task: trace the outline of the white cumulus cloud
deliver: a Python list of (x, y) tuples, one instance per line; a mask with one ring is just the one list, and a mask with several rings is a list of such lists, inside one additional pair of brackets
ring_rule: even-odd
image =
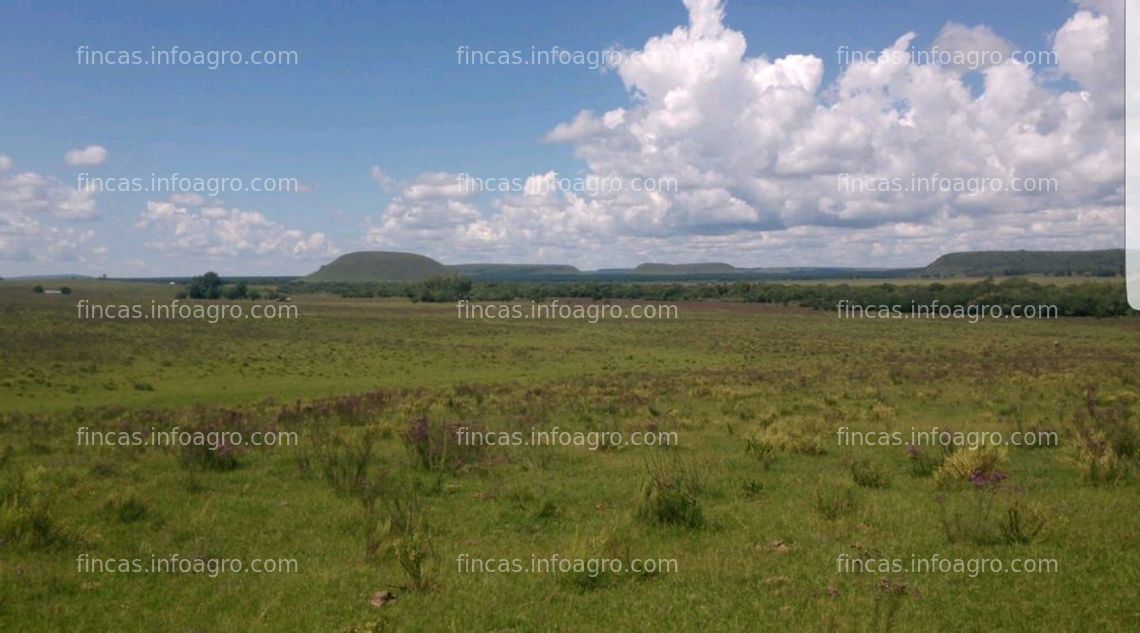
[[(673, 190), (503, 195), (485, 202), (451, 186), (455, 175), (427, 174), (401, 187), (367, 234), (372, 242), (418, 248), (450, 260), (490, 251), (515, 260), (547, 255), (582, 265), (633, 263), (646, 256), (732, 259), (734, 263), (760, 265), (788, 263), (910, 264), (927, 262), (947, 250), (989, 248), (1096, 248), (1121, 246), (1123, 214), (1123, 14), (1112, 1), (1082, 1), (1053, 37), (1058, 68), (1033, 68), (1007, 55), (1016, 46), (985, 25), (946, 24), (933, 44), (947, 51), (1000, 51), (1003, 56), (974, 68), (921, 61), (909, 55), (917, 35), (907, 32), (883, 46), (882, 54), (844, 67), (833, 84), (823, 86), (824, 60), (811, 55), (750, 56), (744, 34), (728, 27), (720, 0), (686, 0), (690, 24), (649, 39), (640, 50), (623, 51), (612, 69), (632, 96), (628, 105), (599, 114), (589, 107), (551, 129), (545, 140), (569, 145), (589, 176), (631, 182), (638, 178), (677, 182)], [(1057, 72), (1076, 83), (1076, 89), (1050, 80)], [(898, 183), (893, 187), (849, 187), (857, 183)], [(972, 91), (965, 75), (979, 76), (981, 87)]]
[(237, 208), (202, 206), (200, 200), (183, 198), (161, 201), (148, 201), (146, 210), (140, 215), (136, 227), (153, 232), (145, 245), (151, 249), (206, 258), (229, 258), (243, 256), (258, 258), (284, 257), (297, 258), (326, 258), (339, 252), (322, 232), (306, 233), (297, 229), (291, 229), (267, 217), (258, 211), (244, 210)]
[(103, 163), (107, 155), (107, 151), (104, 147), (96, 145), (90, 145), (83, 148), (69, 150), (65, 155), (66, 164), (73, 166), (93, 166)]

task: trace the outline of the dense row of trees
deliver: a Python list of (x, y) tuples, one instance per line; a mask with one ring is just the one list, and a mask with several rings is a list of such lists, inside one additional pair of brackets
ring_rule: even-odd
[[(475, 284), (469, 279), (455, 275), (433, 277), (421, 282), (307, 282), (299, 281), (284, 285), (282, 291), (297, 294), (331, 294), (351, 298), (381, 298), (404, 297), (416, 302), (451, 302), (471, 297), (479, 291), (492, 287), (503, 285), (498, 283)], [(557, 284), (542, 284), (552, 286)]]
[(285, 295), (276, 290), (264, 293), (256, 288), (250, 288), (246, 280), (240, 280), (234, 284), (226, 284), (217, 273), (211, 271), (197, 277), (193, 277), (184, 290), (179, 292), (177, 296), (181, 299), (194, 299), (215, 300), (219, 299), (234, 300), (246, 299), (255, 300), (267, 299), (274, 300), (284, 299)]
[(692, 283), (627, 283), (581, 282), (546, 283), (506, 282), (475, 283), (458, 277), (439, 277), (416, 283), (312, 283), (296, 282), (286, 287), (292, 293), (326, 293), (349, 297), (406, 297), (414, 301), (449, 302), (464, 299), (479, 301), (546, 300), (554, 298), (579, 298), (595, 300), (703, 301), (708, 300), (793, 305), (834, 311), (841, 300), (853, 305), (898, 306), (907, 311), (913, 303), (920, 305), (942, 304), (955, 306), (998, 305), (1007, 309), (1015, 305), (1055, 305), (1060, 316), (1112, 316), (1132, 314), (1123, 282), (1093, 282), (1057, 284), (1039, 284), (1019, 277), (997, 281), (991, 279), (970, 283), (888, 283), (865, 285), (833, 284), (789, 284), (754, 282)]

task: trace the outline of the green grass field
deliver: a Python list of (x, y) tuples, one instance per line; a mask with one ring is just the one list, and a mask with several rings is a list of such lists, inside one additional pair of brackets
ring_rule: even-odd
[[(738, 304), (680, 304), (676, 321), (476, 321), (458, 319), (455, 306), (298, 296), (298, 318), (287, 320), (86, 320), (77, 318), (77, 301), (107, 304), (169, 302), (175, 289), (159, 285), (72, 281), (73, 295), (34, 295), (28, 283), (6, 281), (0, 292), (0, 630), (23, 631), (1132, 631), (1140, 629), (1140, 495), (1136, 489), (1140, 436), (1140, 320), (1134, 318), (983, 322), (839, 320), (834, 312)], [(1057, 447), (909, 454), (905, 446), (842, 446), (841, 429), (909, 433), (909, 429), (1057, 433)], [(291, 432), (298, 445), (207, 451), (189, 448), (79, 445), (82, 428), (99, 431), (166, 429)], [(456, 446), (459, 427), (484, 431), (669, 432), (675, 446)], [(83, 571), (83, 560), (173, 556), (205, 564), (223, 559), (295, 561), (295, 570), (276, 573), (163, 573)], [(556, 557), (572, 560), (669, 560), (675, 568), (655, 573), (471, 572), (462, 560)], [(843, 560), (934, 558), (1055, 561), (1056, 569), (1040, 573), (842, 569)]]

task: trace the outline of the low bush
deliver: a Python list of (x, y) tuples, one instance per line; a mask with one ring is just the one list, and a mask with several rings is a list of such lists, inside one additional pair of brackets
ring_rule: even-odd
[(686, 464), (673, 454), (671, 457), (646, 461), (648, 476), (643, 485), (637, 515), (641, 519), (647, 523), (680, 526), (694, 528), (701, 527), (704, 523), (703, 509), (699, 499), (701, 488), (699, 476), (694, 468)]

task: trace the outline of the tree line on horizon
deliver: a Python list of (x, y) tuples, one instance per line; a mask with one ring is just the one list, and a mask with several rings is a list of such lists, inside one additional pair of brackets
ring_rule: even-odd
[(1008, 308), (1014, 305), (1055, 305), (1060, 316), (1110, 317), (1135, 314), (1128, 303), (1124, 282), (1100, 281), (1060, 284), (1044, 284), (1017, 277), (998, 281), (991, 278), (967, 283), (892, 284), (854, 285), (844, 284), (794, 284), (744, 281), (691, 283), (569, 282), (476, 282), (454, 275), (433, 277), (422, 282), (315, 282), (295, 281), (282, 286), (280, 291), (292, 294), (327, 294), (355, 298), (406, 298), (416, 302), (501, 301), (565, 299), (612, 300), (640, 300), (664, 302), (693, 301), (721, 301), (800, 306), (820, 310), (833, 310), (844, 299), (849, 305), (893, 306), (930, 305), (934, 303), (953, 306), (998, 305)]

